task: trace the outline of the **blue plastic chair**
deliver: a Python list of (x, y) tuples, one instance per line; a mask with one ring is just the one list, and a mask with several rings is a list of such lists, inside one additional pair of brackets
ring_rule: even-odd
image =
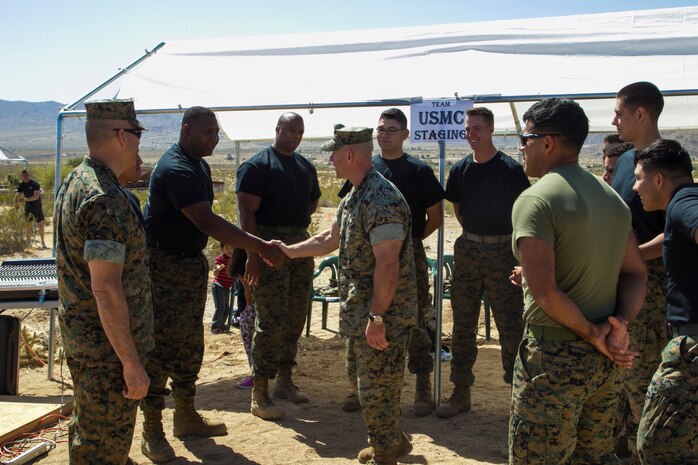
[[(315, 293), (315, 288), (308, 304), (306, 327), (306, 337), (308, 337), (310, 332), (311, 319), (312, 315), (312, 302), (322, 302), (322, 329), (338, 334), (338, 331), (327, 328), (328, 311), (329, 303), (339, 303), (340, 299), (339, 296), (330, 296), (318, 294)], [(338, 271), (338, 256), (330, 256), (322, 261), (314, 272), (313, 279), (318, 278), (325, 269), (329, 268), (331, 272), (331, 279), (338, 283), (339, 272)]]
[[(443, 255), (443, 282), (452, 282), (454, 271), (454, 255)], [(484, 292), (481, 299), (483, 301), (485, 312), (485, 334), (486, 340), (490, 340), (491, 336), (491, 321), (490, 316), (491, 312), (490, 305), (485, 292)], [(436, 281), (437, 277), (436, 261), (430, 258), (426, 258), (430, 267), (433, 278), (434, 288), (435, 290), (437, 285)], [(451, 300), (451, 294), (450, 289), (443, 291), (443, 299)], [(436, 305), (436, 295), (434, 298), (434, 305)]]

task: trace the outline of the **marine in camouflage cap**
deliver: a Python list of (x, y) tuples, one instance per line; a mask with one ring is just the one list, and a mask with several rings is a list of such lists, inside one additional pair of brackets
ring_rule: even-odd
[(330, 152), (341, 149), (345, 145), (350, 145), (372, 141), (372, 128), (364, 127), (346, 127), (341, 124), (335, 124), (334, 138), (322, 145), (322, 150)]
[(146, 130), (137, 119), (133, 99), (106, 99), (104, 100), (98, 100), (84, 103), (87, 114), (87, 119), (99, 119), (122, 120), (127, 121), (137, 127), (134, 129)]

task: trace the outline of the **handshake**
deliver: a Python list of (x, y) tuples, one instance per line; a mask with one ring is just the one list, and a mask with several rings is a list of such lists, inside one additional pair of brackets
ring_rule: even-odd
[(273, 267), (281, 266), (289, 260), (289, 258), (294, 258), (292, 255), (290, 250), (286, 244), (278, 240), (273, 240), (268, 242), (265, 241), (262, 250), (260, 250), (260, 255), (266, 264)]

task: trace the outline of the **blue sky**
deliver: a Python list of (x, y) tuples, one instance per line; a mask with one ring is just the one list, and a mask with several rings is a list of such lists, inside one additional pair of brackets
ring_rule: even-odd
[(196, 2), (149, 0), (115, 2), (78, 0), (5, 0), (3, 7), (0, 34), (1, 47), (0, 99), (34, 101), (55, 100), (70, 104), (141, 56), (145, 49), (151, 49), (162, 41), (234, 36), (280, 34), (393, 27), (565, 15), (686, 6), (693, 5), (696, 1), (666, 0), (428, 0), (353, 0), (340, 3), (326, 0), (299, 0), (293, 1), (259, 0), (254, 1), (214, 0)]

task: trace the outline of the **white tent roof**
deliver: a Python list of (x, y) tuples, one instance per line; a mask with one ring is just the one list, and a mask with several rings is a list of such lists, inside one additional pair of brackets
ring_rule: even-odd
[[(170, 42), (127, 72), (118, 93), (118, 97), (135, 97), (137, 110), (183, 109), (197, 104), (225, 110), (259, 110), (218, 112), (219, 120), (227, 135), (234, 140), (272, 138), (277, 118), (285, 108), (299, 112), (306, 121), (306, 137), (325, 137), (332, 133), (332, 123), (342, 122), (348, 125), (375, 125), (380, 109), (417, 99), (472, 97), (493, 109), (498, 132), (516, 131), (509, 102), (514, 101), (519, 118), (537, 96), (565, 95), (580, 97), (584, 94), (613, 96), (623, 85), (640, 80), (651, 81), (668, 94), (674, 92), (698, 94), (698, 7), (677, 8), (588, 15), (311, 34), (240, 37)], [(667, 97), (666, 110), (659, 122), (663, 128), (698, 128), (697, 97)], [(591, 121), (592, 130), (612, 132), (613, 98), (583, 102)]]
[(28, 165), (25, 158), (19, 155), (4, 147), (0, 146), (0, 162), (5, 163), (11, 163), (13, 162), (22, 163), (25, 165), (25, 169)]

